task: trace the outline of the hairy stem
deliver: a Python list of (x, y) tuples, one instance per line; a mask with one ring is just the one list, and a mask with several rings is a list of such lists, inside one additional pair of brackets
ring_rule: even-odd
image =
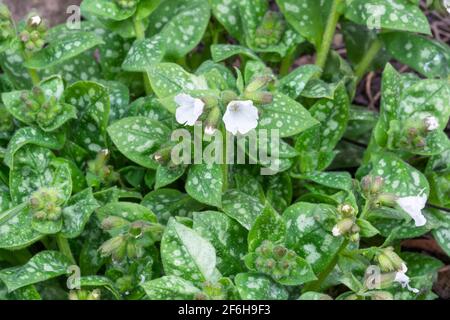
[(330, 48), (332, 43), (336, 28), (338, 22), (341, 14), (338, 10), (339, 6), (343, 0), (333, 0), (330, 14), (328, 18), (322, 41), (317, 53), (316, 65), (322, 69), (325, 67)]
[(70, 259), (73, 264), (76, 264), (76, 262), (72, 253), (69, 242), (68, 241), (65, 237), (60, 234), (57, 234), (56, 237), (57, 244), (60, 251), (62, 253)]
[(294, 59), (295, 59), (296, 47), (295, 47), (291, 49), (290, 49), (286, 56), (283, 59), (281, 63), (280, 68), (279, 74), (281, 77), (287, 75), (289, 72), (290, 68), (293, 63)]
[[(138, 20), (135, 18), (133, 18), (134, 26), (135, 31), (137, 40), (144, 40), (145, 38), (145, 27), (142, 21), (143, 20)], [(149, 95), (153, 92), (148, 74), (148, 72), (143, 72), (143, 78), (145, 91), (147, 95)]]
[(372, 63), (375, 58), (380, 50), (381, 50), (383, 45), (382, 41), (378, 38), (376, 38), (371, 45), (368, 50), (365, 54), (363, 58), (360, 62), (356, 67), (355, 70), (355, 74), (357, 78), (359, 82), (363, 77)]

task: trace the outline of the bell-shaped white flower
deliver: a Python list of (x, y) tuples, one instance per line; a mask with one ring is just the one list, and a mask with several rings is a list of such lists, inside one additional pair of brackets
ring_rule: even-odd
[(424, 120), (425, 126), (428, 132), (429, 131), (433, 131), (439, 128), (439, 122), (437, 118), (433, 116), (429, 116), (431, 117), (426, 117)]
[(409, 285), (410, 281), (410, 279), (406, 274), (406, 273), (408, 269), (405, 263), (402, 264), (402, 268), (400, 271), (396, 272), (394, 281), (400, 283), (403, 288), (407, 288), (410, 291), (414, 293), (418, 293), (419, 291), (418, 289), (414, 288), (413, 288)]
[(176, 114), (176, 121), (181, 124), (186, 125), (193, 126), (203, 112), (205, 104), (202, 100), (193, 97), (187, 94), (182, 93), (175, 96), (174, 100), (177, 105)]
[(245, 134), (256, 128), (258, 124), (258, 110), (253, 104), (252, 100), (248, 100), (240, 101), (236, 100), (230, 102), (227, 107), (226, 111), (223, 117), (223, 120), (225, 124), (226, 130), (230, 132), (235, 136), (238, 132), (241, 134)]
[(396, 202), (400, 207), (403, 210), (410, 215), (413, 220), (414, 220), (417, 227), (424, 226), (427, 221), (425, 217), (422, 213), (422, 208), (423, 210), (427, 201), (427, 196), (420, 194), (417, 196), (412, 196), (397, 198)]

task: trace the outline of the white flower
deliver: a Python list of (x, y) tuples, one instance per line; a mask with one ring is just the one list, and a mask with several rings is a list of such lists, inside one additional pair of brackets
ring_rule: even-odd
[(257, 127), (259, 115), (258, 114), (258, 110), (253, 104), (252, 100), (246, 100), (244, 101), (231, 101), (228, 105), (225, 113), (223, 117), (223, 120), (225, 124), (226, 130), (230, 132), (235, 136), (238, 132), (241, 134), (245, 134)]
[(427, 131), (433, 131), (439, 128), (439, 122), (437, 118), (433, 116), (432, 116), (424, 118), (424, 121)]
[(413, 288), (409, 285), (410, 279), (406, 274), (407, 270), (408, 270), (406, 264), (404, 263), (402, 264), (402, 268), (400, 271), (396, 272), (394, 281), (400, 283), (403, 288), (407, 288), (410, 291), (414, 293), (418, 293), (419, 291), (418, 289), (414, 288)]
[(338, 227), (339, 226), (334, 226), (332, 230), (332, 232), (333, 236), (337, 237), (341, 235), (341, 233)]
[(417, 196), (411, 196), (399, 198), (395, 201), (401, 208), (403, 210), (410, 215), (413, 220), (414, 220), (417, 227), (424, 226), (427, 221), (425, 217), (420, 210), (424, 209), (425, 205), (427, 201), (427, 195), (419, 195)]
[(195, 98), (187, 94), (182, 93), (175, 96), (174, 100), (178, 106), (176, 110), (176, 119), (178, 123), (185, 125), (193, 126), (203, 112), (204, 107), (205, 105), (203, 101), (197, 98)]
[(32, 26), (39, 26), (42, 22), (42, 18), (40, 16), (36, 15), (37, 16), (33, 16), (30, 18), (30, 22)]

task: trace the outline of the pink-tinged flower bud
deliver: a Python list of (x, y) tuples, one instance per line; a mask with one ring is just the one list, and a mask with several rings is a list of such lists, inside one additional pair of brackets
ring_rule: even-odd
[(351, 227), (352, 228), (354, 224), (354, 220), (350, 218), (345, 218), (341, 220), (333, 227), (333, 228), (332, 232), (333, 236), (337, 237), (343, 235), (344, 235), (351, 231)]

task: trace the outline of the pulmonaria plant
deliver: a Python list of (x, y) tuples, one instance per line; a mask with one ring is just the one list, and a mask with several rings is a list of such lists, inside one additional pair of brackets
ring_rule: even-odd
[[(164, 0), (84, 0), (80, 6), (84, 17), (78, 29), (66, 24), (53, 26), (36, 12), (14, 22), (7, 7), (0, 3), (0, 299), (139, 300), (143, 299), (228, 300), (418, 300), (439, 298), (432, 287), (444, 263), (423, 245), (411, 248), (425, 236), (448, 255), (450, 251), (450, 149), (448, 122), (450, 115), (450, 46), (432, 36), (428, 20), (417, 1), (343, 0)], [(359, 89), (367, 85), (382, 82), (380, 88), (369, 107)], [(429, 10), (442, 10), (436, 2), (428, 2)]]

